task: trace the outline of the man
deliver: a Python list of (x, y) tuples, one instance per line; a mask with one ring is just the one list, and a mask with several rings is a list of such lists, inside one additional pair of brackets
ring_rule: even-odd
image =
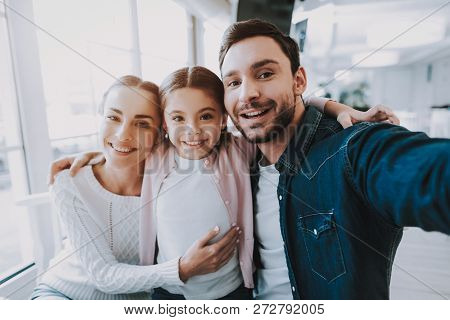
[(305, 71), (300, 65), (298, 47), (293, 39), (284, 35), (272, 24), (257, 19), (232, 24), (224, 34), (219, 60), (225, 89), (225, 106), (237, 128), (250, 141), (258, 145), (261, 155), (255, 166), (254, 186), (256, 203), (255, 228), (260, 263), (257, 273), (257, 299), (389, 299), (389, 285), (393, 260), (405, 226), (416, 226), (428, 231), (434, 230), (450, 234), (450, 139), (429, 139), (424, 133), (413, 133), (401, 127), (388, 124), (364, 123), (342, 130), (338, 123), (312, 108), (305, 108), (301, 99), (307, 85)]

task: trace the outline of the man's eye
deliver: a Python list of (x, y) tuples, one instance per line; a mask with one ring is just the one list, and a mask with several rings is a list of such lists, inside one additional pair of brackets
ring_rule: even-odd
[(211, 114), (207, 113), (208, 114), (204, 114), (199, 118), (202, 120), (209, 120), (213, 118), (213, 116)]
[(265, 79), (270, 77), (274, 74), (271, 72), (264, 72), (258, 75), (258, 79)]
[(235, 80), (233, 81), (228, 82), (228, 87), (234, 87), (239, 85), (240, 83), (239, 81)]
[(179, 122), (183, 120), (184, 119), (180, 116), (176, 116), (172, 117), (172, 120), (176, 122)]

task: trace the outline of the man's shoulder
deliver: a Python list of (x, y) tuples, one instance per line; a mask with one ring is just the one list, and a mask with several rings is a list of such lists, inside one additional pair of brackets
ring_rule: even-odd
[(335, 118), (331, 117), (328, 116), (324, 114), (321, 119), (317, 127), (317, 130), (314, 136), (313, 143), (320, 141), (336, 134), (342, 131), (343, 129), (341, 125)]

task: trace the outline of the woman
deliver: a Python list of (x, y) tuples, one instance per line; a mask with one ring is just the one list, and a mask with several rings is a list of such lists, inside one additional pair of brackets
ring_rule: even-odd
[(217, 227), (191, 246), (184, 255), (159, 264), (147, 266), (139, 266), (139, 219), (140, 197), (145, 160), (158, 140), (161, 121), (158, 86), (150, 82), (145, 82), (135, 76), (126, 76), (121, 78), (108, 89), (101, 105), (100, 112), (103, 116), (99, 133), (99, 139), (104, 160), (96, 165), (83, 167), (77, 176), (72, 178), (67, 170), (61, 172), (56, 178), (52, 191), (53, 197), (67, 231), (68, 239), (65, 249), (52, 261), (49, 268), (32, 294), (31, 299), (145, 299), (152, 288), (164, 285), (182, 285), (192, 276), (216, 271), (231, 258), (238, 239), (238, 227), (232, 227), (221, 240), (212, 245), (207, 245), (208, 241), (215, 237), (219, 231)]

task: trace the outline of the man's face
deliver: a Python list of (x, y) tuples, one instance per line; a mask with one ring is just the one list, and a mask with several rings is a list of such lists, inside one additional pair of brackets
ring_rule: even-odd
[(258, 36), (245, 39), (232, 45), (225, 56), (222, 67), (222, 72), (225, 91), (225, 106), (235, 125), (248, 140), (255, 143), (262, 143), (270, 141), (283, 133), (285, 128), (291, 123), (294, 116), (297, 100), (307, 84), (301, 67), (296, 75), (292, 75), (289, 59), (283, 52), (277, 42), (269, 37)]

